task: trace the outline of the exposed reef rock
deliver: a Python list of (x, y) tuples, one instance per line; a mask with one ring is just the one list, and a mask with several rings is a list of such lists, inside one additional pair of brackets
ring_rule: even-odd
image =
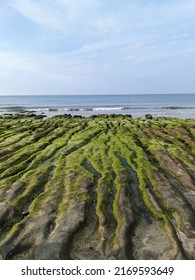
[(147, 119), (153, 119), (152, 115), (150, 114), (146, 114), (145, 117)]
[(76, 116), (67, 115), (44, 119), (32, 114), (17, 115), (0, 117), (0, 259), (145, 259), (195, 259), (195, 119), (153, 118), (150, 114), (144, 119), (134, 119), (129, 115), (106, 115), (92, 116), (87, 118)]

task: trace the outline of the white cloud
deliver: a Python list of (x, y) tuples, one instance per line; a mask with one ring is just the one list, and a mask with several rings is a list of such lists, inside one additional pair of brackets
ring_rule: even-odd
[[(145, 40), (147, 44), (151, 42), (152, 46), (157, 40), (165, 41), (174, 36), (178, 36), (178, 33), (187, 33), (189, 24), (195, 27), (194, 19), (195, 9), (195, 1), (190, 0), (154, 1), (155, 0), (147, 1), (144, 5), (144, 1), (123, 1), (113, 3), (101, 0), (61, 0), (51, 1), (41, 0), (37, 1), (33, 0), (9, 0), (11, 7), (24, 16), (32, 22), (42, 27), (47, 27), (47, 33), (42, 33), (41, 38), (49, 38), (50, 41), (57, 39), (55, 30), (62, 35), (57, 38), (65, 43), (65, 40), (72, 40), (72, 45), (76, 48), (88, 45), (93, 48), (101, 42), (108, 42), (106, 44), (111, 45), (113, 41), (124, 42), (128, 44), (134, 44), (136, 41)], [(117, 43), (112, 46), (117, 48)], [(91, 53), (91, 47), (87, 50)], [(50, 37), (48, 31), (52, 32)]]
[(93, 1), (85, 0), (80, 1), (80, 0), (67, 1), (67, 0), (46, 1), (42, 0), (37, 1), (33, 0), (9, 0), (9, 5), (19, 13), (34, 23), (39, 25), (43, 27), (46, 27), (52, 30), (57, 30), (65, 33), (70, 32), (75, 29), (78, 21), (81, 21), (77, 27), (78, 30), (82, 24), (83, 25), (82, 21), (86, 19), (87, 16), (90, 16), (90, 13), (93, 9)]
[(60, 12), (60, 11), (50, 4), (44, 1), (39, 1), (39, 2), (31, 0), (14, 0), (10, 1), (10, 6), (14, 8), (14, 9), (25, 17), (37, 24), (39, 24), (48, 27), (57, 28), (55, 29), (61, 28), (61, 20), (60, 20), (62, 16)]

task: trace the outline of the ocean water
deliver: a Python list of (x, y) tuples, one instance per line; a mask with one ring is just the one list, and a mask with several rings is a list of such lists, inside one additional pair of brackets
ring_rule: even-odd
[(96, 114), (109, 114), (113, 113), (118, 114), (130, 114), (134, 117), (143, 117), (148, 113), (152, 114), (155, 117), (159, 116), (166, 117), (189, 118), (195, 118), (195, 94), (174, 94), (148, 95), (144, 94), (144, 95), (71, 95), (57, 95), (27, 96), (0, 96), (0, 114), (7, 114), (19, 112), (34, 112), (38, 114), (45, 113), (48, 117), (56, 115), (65, 114), (88, 116)]

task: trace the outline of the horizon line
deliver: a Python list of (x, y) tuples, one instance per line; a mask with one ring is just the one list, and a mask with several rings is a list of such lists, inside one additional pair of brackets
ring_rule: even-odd
[(14, 96), (111, 96), (116, 95), (114, 96), (129, 95), (194, 95), (195, 93), (195, 92), (191, 93), (186, 92), (184, 93), (122, 93), (118, 94), (114, 93), (98, 94), (5, 94), (0, 94), (0, 96), (5, 97), (12, 96), (16, 97)]

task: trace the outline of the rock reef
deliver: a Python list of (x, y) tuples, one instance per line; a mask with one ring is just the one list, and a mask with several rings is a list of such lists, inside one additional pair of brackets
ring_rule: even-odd
[(101, 115), (84, 118), (79, 116), (64, 115), (45, 119), (41, 116), (20, 114), (11, 116), (0, 117), (0, 259), (56, 259), (134, 259), (138, 260), (155, 259), (195, 259), (195, 119), (158, 118), (134, 119), (129, 115)]

